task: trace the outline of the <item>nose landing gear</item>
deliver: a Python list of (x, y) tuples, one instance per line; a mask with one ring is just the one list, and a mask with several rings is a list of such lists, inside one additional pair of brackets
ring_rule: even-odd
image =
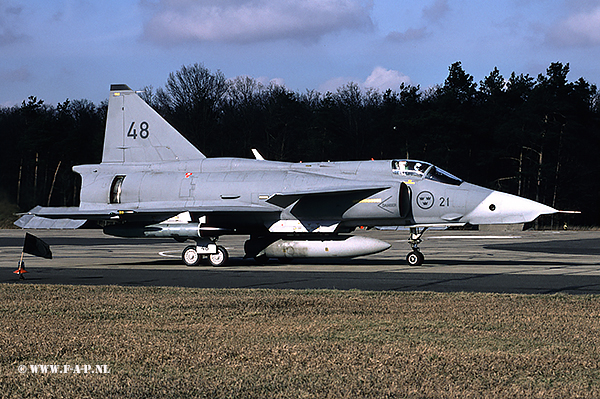
[(420, 252), (419, 245), (422, 241), (422, 236), (429, 227), (425, 227), (421, 230), (416, 227), (410, 227), (410, 237), (408, 241), (413, 251), (409, 253), (406, 258), (407, 263), (411, 266), (421, 266), (424, 261), (424, 255)]

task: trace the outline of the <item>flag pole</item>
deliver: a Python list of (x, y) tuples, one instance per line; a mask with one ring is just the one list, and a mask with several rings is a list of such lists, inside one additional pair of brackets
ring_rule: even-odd
[(20, 275), (20, 279), (24, 279), (23, 273), (27, 273), (25, 267), (23, 259), (25, 253), (49, 259), (52, 259), (52, 253), (50, 249), (49, 245), (42, 240), (27, 232), (26, 233), (18, 269), (14, 273)]
[(28, 272), (25, 269), (24, 260), (23, 262), (24, 255), (24, 251), (22, 251), (18, 266), (18, 269), (12, 273), (18, 274), (20, 279), (24, 279), (24, 275), (23, 274)]

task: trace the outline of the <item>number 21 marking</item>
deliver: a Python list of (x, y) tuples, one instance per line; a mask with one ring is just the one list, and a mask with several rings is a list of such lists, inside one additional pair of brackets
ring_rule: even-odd
[[(148, 122), (144, 121), (139, 124), (140, 133), (139, 131), (139, 137), (143, 139), (147, 139), (149, 136), (149, 126)], [(135, 127), (136, 122), (132, 121), (128, 131), (127, 133), (127, 137), (132, 137), (130, 138), (136, 139), (138, 136), (137, 130)]]

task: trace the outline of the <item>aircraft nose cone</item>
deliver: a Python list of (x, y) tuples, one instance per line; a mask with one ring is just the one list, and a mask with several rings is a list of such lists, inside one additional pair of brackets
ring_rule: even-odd
[(495, 223), (502, 224), (514, 224), (531, 222), (541, 215), (557, 213), (558, 210), (535, 201), (509, 194), (496, 191), (492, 191), (489, 195), (474, 208), (464, 219), (467, 222), (473, 224), (491, 224)]

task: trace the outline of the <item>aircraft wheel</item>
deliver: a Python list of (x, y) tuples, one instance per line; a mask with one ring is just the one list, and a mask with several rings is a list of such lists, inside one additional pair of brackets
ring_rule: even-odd
[(221, 246), (217, 246), (217, 252), (216, 254), (212, 254), (208, 256), (208, 259), (210, 263), (213, 267), (217, 267), (224, 266), (226, 263), (229, 257), (227, 250), (223, 247)]
[(407, 262), (410, 266), (420, 266), (423, 264), (424, 260), (424, 255), (419, 251), (413, 251), (408, 254), (406, 258)]
[(188, 266), (196, 266), (200, 263), (201, 259), (200, 253), (199, 255), (196, 250), (196, 246), (190, 245), (185, 248), (182, 253), (182, 259), (185, 265)]

